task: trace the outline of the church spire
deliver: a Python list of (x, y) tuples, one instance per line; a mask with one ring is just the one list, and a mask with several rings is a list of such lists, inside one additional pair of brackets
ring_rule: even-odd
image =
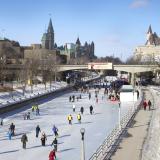
[(148, 33), (149, 35), (149, 33), (152, 34), (152, 29), (150, 24), (147, 34)]
[(79, 38), (78, 36), (76, 43), (77, 45), (81, 45), (81, 43), (79, 39)]
[(51, 17), (50, 19), (47, 32), (49, 33), (53, 33), (54, 32), (52, 22)]

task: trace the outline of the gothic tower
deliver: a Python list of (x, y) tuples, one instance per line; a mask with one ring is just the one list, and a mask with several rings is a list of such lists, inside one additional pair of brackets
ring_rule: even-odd
[(50, 50), (54, 49), (54, 32), (52, 22), (52, 20), (50, 19), (47, 31), (47, 33), (44, 33), (42, 39), (42, 48), (49, 49)]
[(93, 41), (92, 40), (91, 47), (91, 58), (95, 57), (94, 56), (94, 48), (95, 46)]
[(50, 19), (48, 28), (47, 32), (48, 46), (49, 51), (50, 50), (54, 49), (54, 32), (52, 24), (52, 20)]

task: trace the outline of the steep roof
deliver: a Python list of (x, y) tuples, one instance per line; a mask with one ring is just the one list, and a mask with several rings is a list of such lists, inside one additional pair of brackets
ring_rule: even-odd
[(76, 43), (77, 45), (81, 45), (81, 43), (79, 39), (79, 38), (78, 36)]
[(49, 33), (53, 33), (54, 32), (52, 22), (52, 20), (50, 19), (47, 32)]
[(151, 25), (150, 25), (147, 33), (151, 33), (152, 35), (152, 30)]

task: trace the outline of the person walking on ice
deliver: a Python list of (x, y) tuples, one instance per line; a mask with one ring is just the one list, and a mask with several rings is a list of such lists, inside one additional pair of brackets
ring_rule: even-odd
[(72, 120), (73, 120), (71, 113), (67, 118), (69, 122), (69, 124), (72, 124)]
[(90, 113), (92, 116), (93, 112), (93, 106), (91, 105), (89, 109), (90, 109)]
[(45, 132), (43, 132), (41, 138), (41, 142), (42, 146), (45, 146), (45, 143), (47, 139)]
[(49, 154), (49, 160), (55, 160), (56, 158), (56, 154), (54, 148)]
[(57, 148), (58, 142), (56, 137), (55, 137), (51, 145), (52, 146), (53, 144), (55, 152), (57, 152)]
[(38, 139), (39, 133), (40, 131), (41, 133), (41, 130), (39, 126), (40, 125), (37, 125), (36, 130), (36, 136)]
[(26, 149), (26, 143), (28, 142), (28, 138), (27, 138), (26, 134), (23, 134), (21, 138), (22, 145), (23, 149)]
[(54, 124), (52, 130), (56, 138), (58, 135), (58, 129)]
[(81, 122), (81, 117), (80, 112), (77, 116), (77, 119), (80, 124)]
[(15, 125), (12, 123), (11, 122), (10, 129), (12, 133), (12, 136), (16, 135), (15, 134)]
[(72, 105), (73, 112), (75, 112), (75, 104)]
[(84, 110), (83, 105), (80, 109), (81, 114), (83, 114)]

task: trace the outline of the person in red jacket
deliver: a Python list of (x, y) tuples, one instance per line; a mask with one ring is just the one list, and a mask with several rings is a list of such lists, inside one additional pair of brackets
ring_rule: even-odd
[(146, 110), (147, 104), (146, 100), (144, 100), (143, 104), (144, 110)]
[(49, 154), (49, 160), (55, 160), (56, 156), (55, 150), (53, 149)]

